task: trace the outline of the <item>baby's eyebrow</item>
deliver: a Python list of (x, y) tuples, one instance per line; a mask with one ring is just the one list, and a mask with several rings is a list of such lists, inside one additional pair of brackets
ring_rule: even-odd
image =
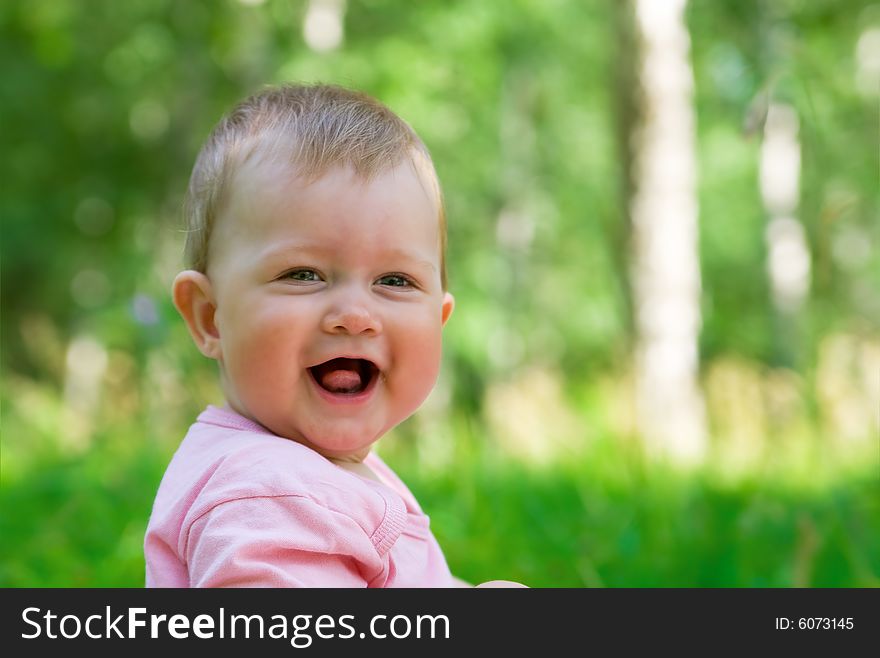
[(423, 259), (403, 249), (395, 248), (389, 248), (382, 251), (381, 255), (389, 257), (393, 259), (400, 259), (408, 261), (414, 264), (426, 266), (436, 271), (438, 269), (436, 264), (428, 260)]

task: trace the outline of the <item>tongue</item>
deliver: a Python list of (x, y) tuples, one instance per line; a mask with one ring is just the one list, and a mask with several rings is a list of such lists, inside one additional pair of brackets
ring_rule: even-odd
[(326, 389), (332, 392), (341, 393), (350, 393), (355, 391), (361, 387), (361, 375), (357, 370), (347, 369), (334, 369), (323, 374), (320, 380), (321, 385)]

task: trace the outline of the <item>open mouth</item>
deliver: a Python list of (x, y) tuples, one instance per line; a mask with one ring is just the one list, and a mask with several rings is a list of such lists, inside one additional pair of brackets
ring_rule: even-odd
[(356, 358), (335, 358), (307, 369), (318, 385), (329, 393), (336, 395), (356, 395), (367, 390), (377, 378), (379, 374), (379, 368), (369, 360)]

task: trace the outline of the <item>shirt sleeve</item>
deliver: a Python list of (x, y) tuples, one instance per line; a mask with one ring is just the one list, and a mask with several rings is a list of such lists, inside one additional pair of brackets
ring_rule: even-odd
[(377, 551), (370, 534), (348, 515), (326, 508), (305, 497), (292, 495), (245, 498), (222, 502), (191, 523), (184, 552), (191, 587), (364, 587), (380, 585), (388, 570), (388, 562)]

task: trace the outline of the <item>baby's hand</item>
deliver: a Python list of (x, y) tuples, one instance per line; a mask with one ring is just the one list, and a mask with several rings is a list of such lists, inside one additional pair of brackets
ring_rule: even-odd
[(527, 586), (513, 581), (503, 580), (492, 580), (476, 585), (477, 588), (528, 588)]

